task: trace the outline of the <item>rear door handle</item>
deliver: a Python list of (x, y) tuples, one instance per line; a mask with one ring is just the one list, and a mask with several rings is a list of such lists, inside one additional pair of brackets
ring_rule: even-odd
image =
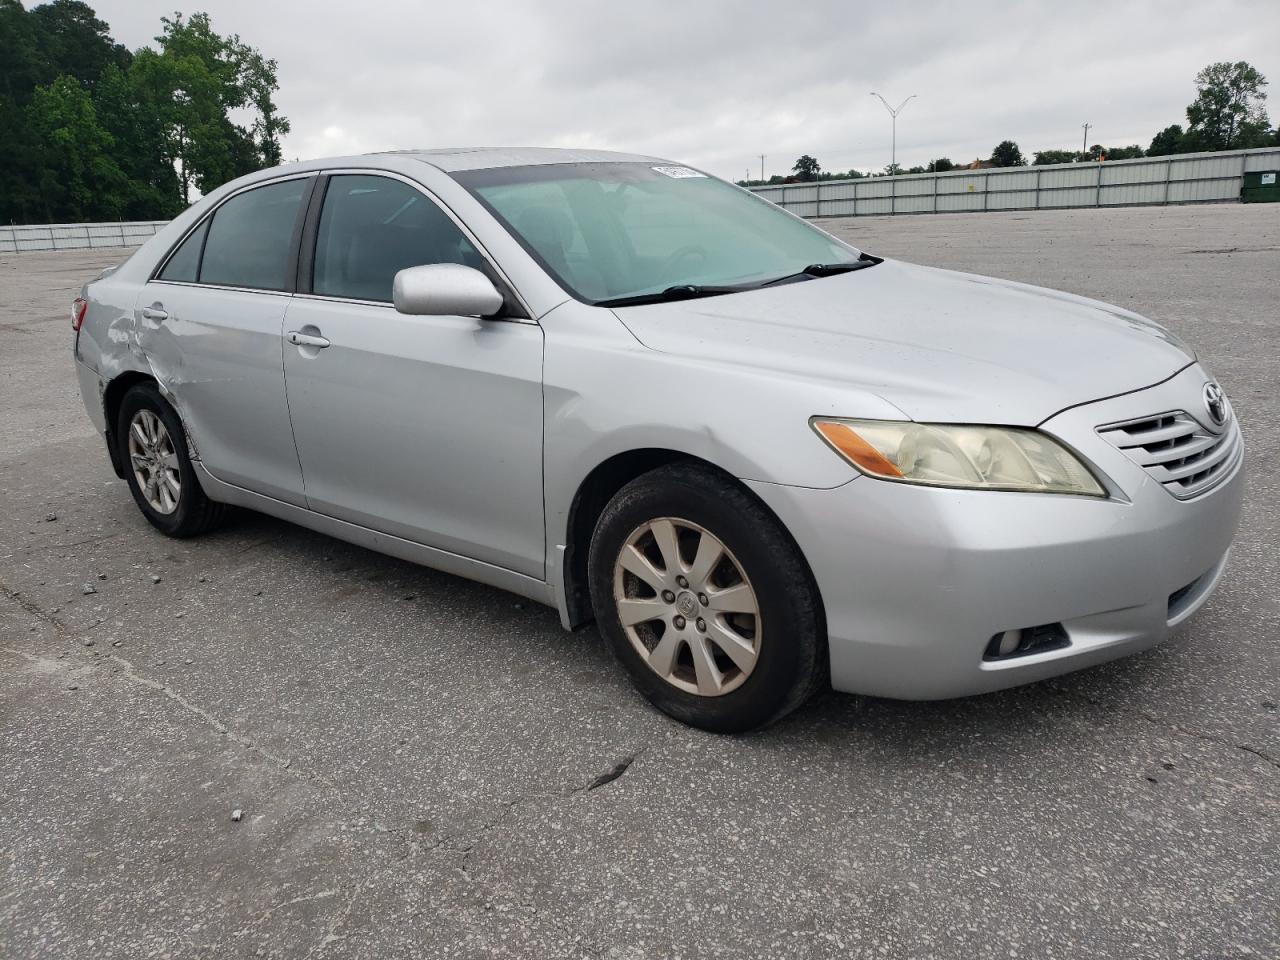
[(168, 314), (163, 308), (158, 305), (142, 308), (141, 315), (144, 319), (156, 321), (162, 321), (168, 318)]
[(330, 346), (330, 341), (326, 338), (319, 336), (303, 333), (299, 331), (290, 331), (285, 335), (290, 343), (297, 346), (307, 346), (322, 349)]

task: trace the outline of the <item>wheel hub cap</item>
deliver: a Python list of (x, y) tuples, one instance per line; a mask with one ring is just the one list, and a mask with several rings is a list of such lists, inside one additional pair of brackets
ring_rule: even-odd
[(659, 518), (637, 527), (623, 544), (614, 568), (614, 597), (623, 630), (638, 654), (663, 680), (684, 691), (703, 696), (720, 696), (738, 688), (754, 670), (761, 647), (762, 625), (756, 594), (740, 562), (714, 534), (691, 521), (675, 518)]
[(128, 431), (128, 455), (135, 480), (147, 505), (160, 514), (172, 514), (177, 508), (181, 493), (181, 481), (176, 450), (168, 430), (158, 415), (150, 409), (141, 409), (132, 418)]

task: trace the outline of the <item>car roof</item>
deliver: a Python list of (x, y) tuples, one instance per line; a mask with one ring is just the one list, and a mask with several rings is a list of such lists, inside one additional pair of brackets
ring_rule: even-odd
[(389, 154), (417, 159), (450, 173), (472, 170), (547, 164), (570, 163), (647, 162), (663, 162), (658, 158), (642, 155), (599, 150), (529, 147), (478, 147), (474, 148), (448, 148), (386, 151), (372, 156)]

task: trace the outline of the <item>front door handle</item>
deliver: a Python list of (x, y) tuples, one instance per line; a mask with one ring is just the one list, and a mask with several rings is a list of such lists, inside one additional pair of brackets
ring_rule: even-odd
[(141, 316), (145, 319), (156, 321), (162, 321), (168, 318), (168, 314), (158, 303), (152, 306), (142, 308), (141, 312)]
[(289, 331), (286, 335), (289, 343), (298, 346), (305, 346), (320, 349), (326, 348), (330, 346), (330, 341), (325, 337), (303, 333), (299, 331)]

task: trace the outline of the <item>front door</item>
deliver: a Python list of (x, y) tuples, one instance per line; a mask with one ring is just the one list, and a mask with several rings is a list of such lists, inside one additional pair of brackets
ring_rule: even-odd
[(541, 579), (545, 576), (542, 488), (542, 330), (535, 323), (454, 316), (404, 316), (390, 304), (394, 273), (411, 265), (446, 262), (480, 265), (483, 259), (460, 229), (427, 195), (407, 182), (384, 176), (351, 174), (329, 177), (316, 232), (311, 294), (298, 294), (288, 305), (284, 328), (306, 342), (285, 344), (285, 376), (294, 434), (303, 472), (307, 503), (311, 510)]

